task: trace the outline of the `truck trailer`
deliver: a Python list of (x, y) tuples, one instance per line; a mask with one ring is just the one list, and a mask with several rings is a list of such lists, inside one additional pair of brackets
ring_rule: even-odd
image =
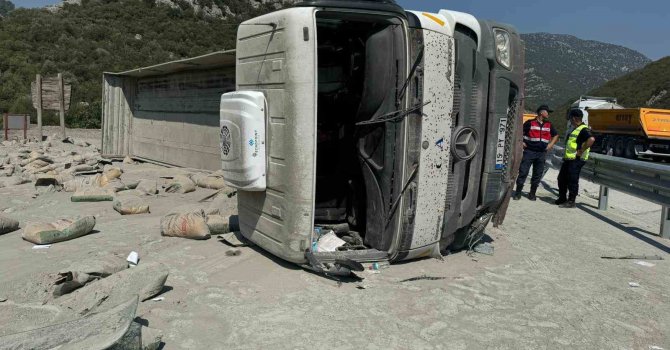
[(619, 157), (634, 159), (641, 157), (651, 158), (655, 160), (670, 159), (670, 110), (642, 108), (634, 109), (589, 109), (589, 125), (596, 139), (593, 149), (594, 151)]
[(434, 13), (423, 11), (406, 11), (391, 0), (371, 1), (311, 0), (243, 22), (237, 29), (235, 91), (221, 96), (220, 125), (222, 171), (228, 185), (237, 189), (240, 233), (260, 247), (281, 258), (319, 272), (338, 275), (361, 269), (363, 263), (392, 262), (439, 255), (443, 252), (477, 242), (490, 220), (499, 225), (504, 218), (520, 160), (524, 49), (517, 30), (508, 25), (478, 19), (468, 14), (445, 10)]

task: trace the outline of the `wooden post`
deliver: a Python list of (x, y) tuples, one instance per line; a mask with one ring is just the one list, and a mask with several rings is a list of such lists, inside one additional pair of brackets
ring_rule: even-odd
[(59, 110), (61, 130), (61, 135), (63, 141), (66, 137), (65, 122), (65, 102), (64, 89), (63, 78), (61, 73), (59, 73), (58, 76), (59, 99)]
[(39, 137), (39, 141), (42, 142), (43, 140), (42, 116), (42, 78), (40, 74), (36, 75), (37, 105), (37, 121)]
[(24, 124), (24, 140), (27, 140), (27, 132), (29, 124), (29, 115), (25, 115), (23, 116)]

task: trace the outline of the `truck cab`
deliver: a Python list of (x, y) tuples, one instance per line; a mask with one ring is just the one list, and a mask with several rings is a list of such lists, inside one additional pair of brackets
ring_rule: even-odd
[[(338, 275), (361, 267), (360, 263), (403, 260), (440, 255), (441, 251), (473, 243), (494, 216), (499, 224), (503, 220), (518, 167), (523, 86), (523, 46), (515, 29), (507, 25), (481, 20), (467, 14), (444, 10), (434, 13), (405, 10), (392, 1), (321, 1), (313, 0), (241, 23), (237, 38), (236, 91), (221, 96), (222, 166), (227, 183), (238, 190), (238, 209), (241, 234), (277, 257), (317, 271)], [(347, 243), (325, 251), (318, 246), (326, 231)]]

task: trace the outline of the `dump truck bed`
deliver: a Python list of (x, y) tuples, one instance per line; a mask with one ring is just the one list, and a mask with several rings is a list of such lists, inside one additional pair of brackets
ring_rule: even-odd
[(589, 125), (593, 132), (600, 134), (613, 134), (646, 137), (653, 139), (670, 139), (670, 110), (642, 108), (636, 109), (589, 109)]

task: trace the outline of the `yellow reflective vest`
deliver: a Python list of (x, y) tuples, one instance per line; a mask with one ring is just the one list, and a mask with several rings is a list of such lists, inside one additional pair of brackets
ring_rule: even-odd
[[(577, 138), (580, 133), (583, 129), (588, 127), (584, 124), (581, 124), (573, 130), (566, 141), (566, 145), (564, 159), (569, 160), (573, 160), (577, 158)], [(590, 148), (584, 152), (580, 158), (582, 160), (587, 160), (590, 152)]]

